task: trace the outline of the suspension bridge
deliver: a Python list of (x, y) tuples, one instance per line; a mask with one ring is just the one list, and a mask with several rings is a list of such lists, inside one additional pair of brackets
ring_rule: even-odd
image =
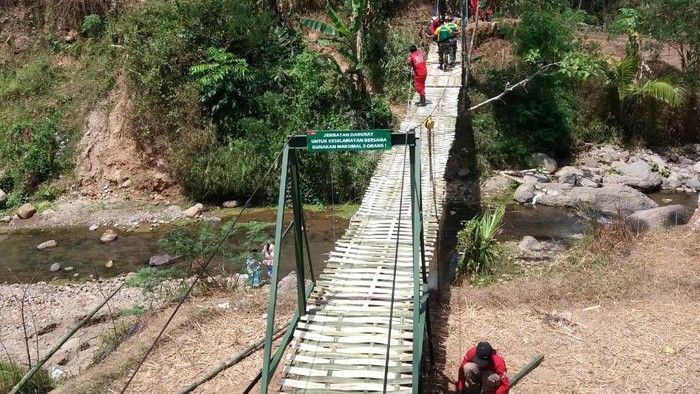
[[(298, 279), (299, 310), (281, 344), (289, 344), (272, 354), (275, 292), (272, 288), (261, 385), (263, 392), (278, 390), (285, 393), (304, 392), (388, 392), (409, 393), (418, 392), (426, 326), (428, 265), (434, 255), (445, 194), (444, 172), (454, 136), (461, 74), (459, 65), (447, 71), (440, 70), (436, 44), (432, 44), (427, 60), (429, 73), (426, 82), (427, 107), (415, 107), (418, 95), (409, 104), (399, 132), (392, 135), (392, 147), (381, 158), (359, 209), (351, 220), (348, 228), (330, 253), (326, 267), (311, 287), (307, 286), (301, 274)], [(424, 125), (429, 116), (435, 121), (431, 131)], [(279, 379), (272, 380), (278, 364), (282, 364)], [(289, 152), (291, 167), (295, 167), (294, 152)], [(303, 219), (294, 224), (302, 234)], [(297, 257), (303, 257), (303, 250), (297, 250)], [(278, 216), (278, 233), (282, 222)], [(280, 183), (281, 189), (285, 187), (284, 178)], [(294, 206), (295, 216), (300, 207)]]

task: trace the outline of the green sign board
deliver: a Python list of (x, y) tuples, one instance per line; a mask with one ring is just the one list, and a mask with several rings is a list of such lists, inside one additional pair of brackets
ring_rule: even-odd
[(391, 130), (381, 129), (383, 130), (342, 130), (312, 131), (307, 134), (307, 149), (310, 151), (350, 151), (373, 150), (389, 150), (391, 147)]

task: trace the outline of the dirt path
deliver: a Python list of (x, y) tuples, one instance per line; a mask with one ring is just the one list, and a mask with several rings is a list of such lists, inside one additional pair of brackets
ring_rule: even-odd
[[(439, 393), (453, 390), (458, 366), (466, 350), (481, 340), (487, 340), (505, 356), (511, 376), (538, 354), (545, 354), (545, 362), (517, 386), (517, 393), (547, 393), (570, 392), (582, 393), (663, 392), (694, 393), (700, 382), (700, 301), (700, 236), (683, 227), (668, 233), (649, 235), (639, 242), (628, 257), (619, 259), (610, 265), (554, 274), (548, 277), (530, 278), (480, 289), (468, 287), (454, 288), (446, 295), (436, 316), (440, 349), (443, 356), (434, 383)], [(663, 353), (666, 346), (676, 351), (675, 355)]]

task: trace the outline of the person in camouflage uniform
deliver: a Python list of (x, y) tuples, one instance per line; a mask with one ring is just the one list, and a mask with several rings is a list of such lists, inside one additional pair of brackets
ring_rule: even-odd
[(448, 65), (453, 66), (456, 61), (457, 37), (460, 32), (460, 27), (456, 24), (452, 22), (452, 17), (447, 17), (445, 23), (437, 27), (433, 36), (438, 45), (438, 51), (440, 62), (440, 69), (447, 70)]

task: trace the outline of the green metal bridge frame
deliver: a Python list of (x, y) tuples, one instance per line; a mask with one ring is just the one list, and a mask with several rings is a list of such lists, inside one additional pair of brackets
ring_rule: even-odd
[[(283, 149), (274, 245), (275, 249), (269, 299), (264, 349), (264, 357), (261, 381), (261, 393), (267, 394), (270, 382), (287, 346), (290, 342), (300, 317), (306, 312), (307, 301), (315, 286), (315, 278), (311, 268), (310, 255), (308, 255), (312, 283), (307, 289), (304, 271), (304, 243), (308, 251), (308, 240), (306, 236), (302, 202), (299, 185), (299, 163), (297, 151), (307, 149), (307, 135), (296, 135), (289, 138)], [(390, 138), (391, 146), (408, 145), (410, 165), (411, 210), (413, 253), (413, 327), (414, 325), (412, 387), (413, 393), (418, 392), (420, 380), (420, 370), (423, 352), (428, 295), (426, 265), (424, 253), (424, 242), (421, 188), (420, 139), (412, 132), (407, 133), (392, 133)], [(292, 204), (293, 220), (288, 228), (294, 227), (294, 238), (297, 279), (297, 309), (276, 351), (272, 356), (274, 326), (276, 307), (281, 242), (286, 231), (282, 231), (285, 213), (285, 205), (288, 182), (291, 186), (290, 197)]]

